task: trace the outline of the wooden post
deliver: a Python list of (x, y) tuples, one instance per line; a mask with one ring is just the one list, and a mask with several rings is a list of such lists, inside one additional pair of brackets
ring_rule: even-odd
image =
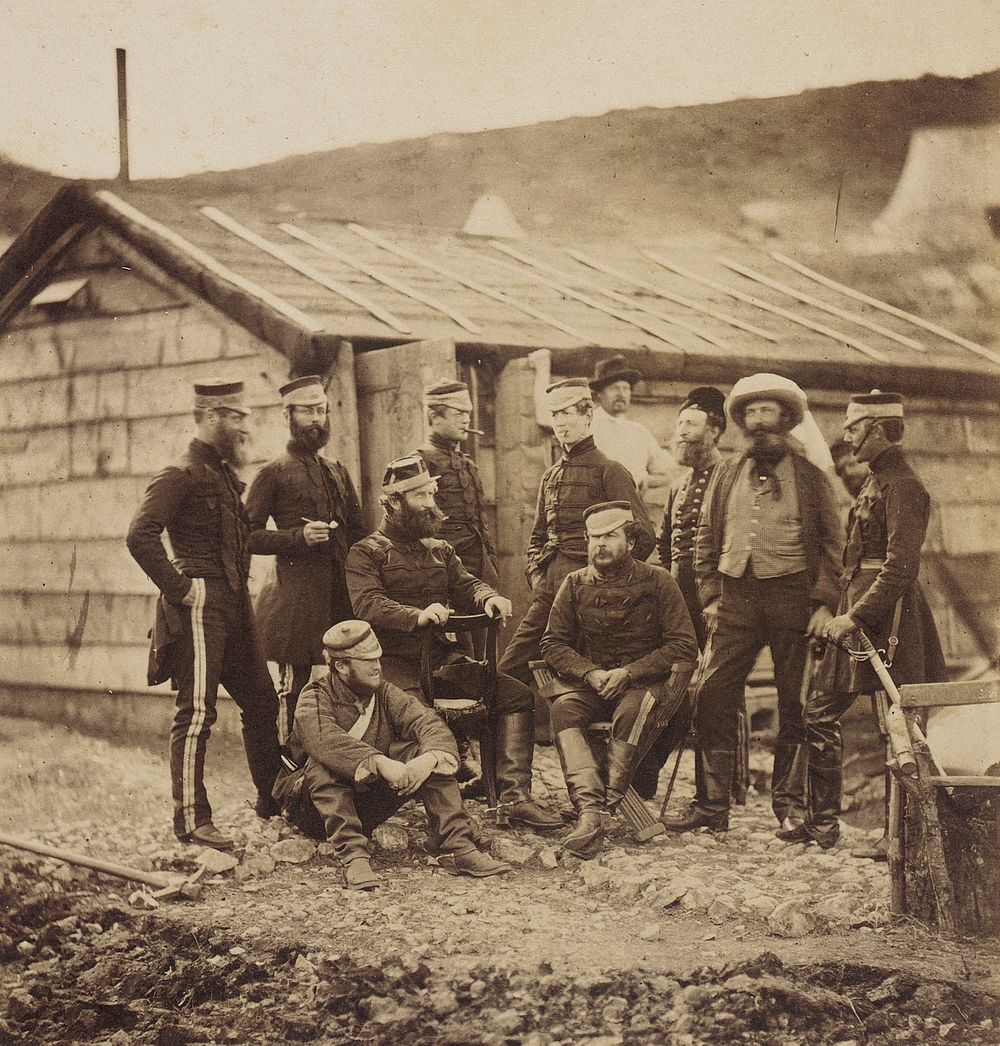
[(120, 164), (118, 176), (119, 181), (126, 183), (130, 181), (129, 160), (128, 125), (127, 95), (126, 52), (124, 48), (116, 48), (118, 125)]

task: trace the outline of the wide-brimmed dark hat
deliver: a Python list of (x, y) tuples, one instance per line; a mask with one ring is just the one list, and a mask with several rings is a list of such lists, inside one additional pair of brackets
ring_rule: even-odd
[(594, 392), (598, 392), (610, 384), (619, 381), (627, 381), (631, 387), (643, 377), (641, 372), (633, 368), (629, 368), (624, 355), (617, 355), (608, 359), (600, 361), (596, 364), (593, 378), (589, 382), (589, 386)]

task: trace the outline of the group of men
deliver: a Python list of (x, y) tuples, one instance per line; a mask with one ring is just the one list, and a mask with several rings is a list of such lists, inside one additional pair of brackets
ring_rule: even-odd
[[(842, 751), (839, 721), (857, 694), (874, 692), (878, 684), (845, 650), (857, 629), (895, 656), (900, 683), (941, 677), (940, 646), (916, 579), (928, 512), (927, 494), (901, 455), (902, 399), (878, 393), (851, 398), (843, 432), (855, 467), (868, 466), (851, 513), (847, 546), (829, 479), (791, 436), (809, 409), (799, 385), (779, 375), (758, 374), (739, 380), (728, 395), (706, 385), (692, 390), (679, 409), (673, 452), (686, 471), (670, 488), (659, 543), (641, 494), (643, 462), (614, 459), (617, 445), (652, 462), (654, 439), (638, 441), (625, 414), (639, 374), (617, 357), (599, 363), (593, 377), (556, 380), (544, 394), (560, 454), (542, 477), (525, 564), (532, 600), (499, 661), (495, 682), (494, 774), (498, 799), (508, 822), (542, 832), (561, 829), (565, 822), (531, 796), (535, 701), (532, 662), (543, 662), (560, 684), (550, 711), (553, 737), (577, 820), (561, 846), (584, 859), (594, 856), (630, 784), (650, 798), (667, 755), (695, 724), (696, 795), (685, 815), (665, 821), (670, 830), (727, 830), (744, 683), (765, 644), (771, 651), (779, 703), (771, 799), (781, 839), (831, 846), (837, 841)], [(448, 631), (453, 615), (478, 613), (506, 624), (512, 605), (500, 592), (497, 560), (476, 462), (463, 450), (474, 408), (466, 384), (443, 381), (424, 390), (429, 440), (384, 469), (379, 528), (367, 535), (348, 471), (321, 453), (330, 436), (329, 406), (321, 378), (304, 375), (280, 389), (291, 438), (285, 454), (261, 468), (244, 502), (237, 470), (246, 462), (249, 412), (239, 383), (195, 385), (196, 437), (181, 460), (154, 478), (130, 526), (128, 549), (160, 590), (149, 682), (172, 679), (178, 692), (170, 748), (175, 832), (180, 840), (226, 849), (233, 842), (214, 825), (202, 775), (220, 682), (240, 707), (246, 753), (262, 819), (282, 812), (304, 831), (331, 842), (350, 886), (367, 890), (380, 882), (368, 851), (372, 830), (412, 796), (422, 800), (428, 815), (427, 848), (450, 873), (489, 877), (511, 869), (491, 856), (461, 801), (480, 776), (468, 742), (483, 730), (481, 635)], [(702, 662), (693, 694), (664, 729), (662, 709), (673, 666), (698, 660)], [(275, 556), (276, 572), (252, 608), (247, 585), (251, 554)], [(826, 640), (826, 653), (803, 705), (803, 678), (809, 642)], [(740, 429), (746, 447), (725, 460), (717, 447), (728, 422)], [(607, 751), (600, 758), (587, 731), (596, 720), (611, 721)], [(279, 697), (264, 659), (280, 665)], [(645, 563), (658, 543), (660, 566)]]

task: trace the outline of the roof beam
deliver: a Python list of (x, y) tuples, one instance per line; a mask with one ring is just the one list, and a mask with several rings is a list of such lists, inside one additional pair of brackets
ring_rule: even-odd
[(946, 340), (962, 347), (1000, 366), (1000, 354), (958, 335), (939, 325), (856, 290), (815, 271), (779, 252), (771, 252), (771, 258), (814, 281), (889, 314), (905, 320)]
[(691, 281), (742, 301), (764, 311), (777, 315), (793, 323), (821, 334), (835, 341), (850, 347), (879, 362), (890, 362), (884, 353), (849, 335), (844, 334), (830, 327), (807, 320), (788, 310), (705, 277), (679, 266), (662, 256), (654, 252), (643, 250), (642, 254), (662, 267)]
[(705, 306), (694, 300), (674, 293), (647, 281), (644, 281), (615, 268), (606, 265), (575, 249), (569, 248), (565, 252), (585, 266), (614, 277), (622, 282), (643, 290), (703, 315), (709, 316), (735, 328), (751, 333), (773, 343), (777, 343), (778, 339), (766, 331), (719, 310)]
[(561, 281), (571, 281), (584, 288), (588, 288), (605, 297), (623, 304), (630, 309), (653, 317), (690, 332), (709, 343), (725, 351), (730, 351), (728, 346), (697, 326), (657, 309), (582, 277), (566, 273), (530, 257), (519, 250), (499, 240), (490, 240), (490, 245), (495, 249), (541, 272), (545, 272)]
[(336, 259), (360, 272), (408, 297), (421, 302), (436, 311), (448, 317), (471, 334), (481, 334), (483, 329), (459, 311), (448, 306), (437, 299), (397, 279), (380, 269), (369, 265), (363, 260), (316, 236), (289, 223), (281, 223), (278, 227), (287, 234), (311, 246), (318, 251)]
[(61, 255), (73, 245), (87, 227), (85, 223), (74, 223), (57, 237), (31, 264), (0, 302), (0, 331), (4, 328), (23, 307), (27, 305), (34, 289), (47, 271)]
[(311, 334), (323, 332), (323, 325), (262, 287), (227, 268), (210, 255), (163, 224), (149, 217), (108, 190), (98, 190), (94, 195), (99, 201), (119, 215), (185, 255), (203, 269), (270, 307), (274, 311)]
[(585, 345), (594, 344), (592, 338), (535, 307), (511, 297), (505, 293), (472, 280), (465, 276), (405, 248), (356, 223), (347, 223), (347, 228), (356, 235), (373, 243), (390, 253), (407, 260), (454, 281), (467, 288), (528, 315), (570, 336)]
[(828, 303), (771, 278), (753, 269), (721, 256), (717, 256), (717, 260), (724, 266), (750, 280), (778, 291), (798, 301), (853, 323), (916, 351), (926, 351), (926, 345), (874, 322), (858, 314)]
[(392, 329), (404, 335), (412, 335), (412, 329), (387, 310), (297, 258), (291, 251), (257, 234), (217, 208), (204, 206), (198, 209), (202, 215), (241, 239), (281, 262), (288, 267), (358, 306)]

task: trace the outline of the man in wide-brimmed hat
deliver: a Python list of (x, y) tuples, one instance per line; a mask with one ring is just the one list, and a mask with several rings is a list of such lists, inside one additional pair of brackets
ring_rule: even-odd
[(653, 434), (643, 425), (626, 417), (630, 407), (633, 387), (643, 377), (639, 370), (629, 367), (624, 356), (617, 355), (597, 363), (589, 385), (595, 400), (591, 431), (597, 448), (610, 458), (625, 465), (633, 476), (640, 493), (665, 485), (672, 463), (670, 456), (660, 445)]
[[(896, 684), (944, 680), (944, 661), (934, 620), (918, 583), (921, 550), (929, 521), (930, 499), (923, 485), (907, 463), (900, 447), (904, 429), (902, 396), (875, 391), (850, 398), (843, 431), (857, 461), (867, 463), (871, 471), (859, 493), (850, 517), (837, 614), (820, 631), (830, 641), (804, 712), (808, 759), (808, 813), (805, 823), (777, 833), (787, 842), (815, 842), (825, 849), (834, 846), (839, 836), (843, 745), (839, 721), (859, 694), (870, 694), (883, 687), (868, 662), (855, 660), (844, 647), (859, 630), (882, 652)], [(886, 839), (858, 856), (886, 859)]]
[(687, 815), (666, 822), (668, 829), (683, 831), (699, 827), (727, 830), (736, 750), (737, 712), (747, 677), (765, 644), (771, 649), (778, 698), (779, 727), (772, 778), (772, 806), (779, 823), (790, 826), (805, 817), (803, 732), (800, 693), (807, 648), (807, 633), (823, 625), (836, 604), (842, 529), (828, 478), (794, 449), (788, 433), (803, 420), (807, 397), (794, 381), (779, 375), (762, 373), (738, 380), (726, 401), (726, 413), (747, 439), (746, 451), (718, 465), (703, 507), (696, 538), (694, 563), (708, 634), (704, 665), (695, 697), (695, 724), (698, 737), (696, 797)]
[(335, 622), (353, 617), (344, 574), (347, 552), (352, 544), (365, 535), (359, 500), (345, 466), (321, 453), (331, 436), (329, 405), (321, 377), (307, 374), (289, 381), (279, 389), (290, 436), (285, 453), (264, 465), (252, 482), (247, 497), (247, 512), (251, 528), (250, 547), (253, 554), (275, 556), (275, 574), (258, 595), (255, 607), (264, 655), (279, 664), (279, 735), (283, 741), (291, 729), (298, 695), (315, 667), (323, 664), (322, 634)]

